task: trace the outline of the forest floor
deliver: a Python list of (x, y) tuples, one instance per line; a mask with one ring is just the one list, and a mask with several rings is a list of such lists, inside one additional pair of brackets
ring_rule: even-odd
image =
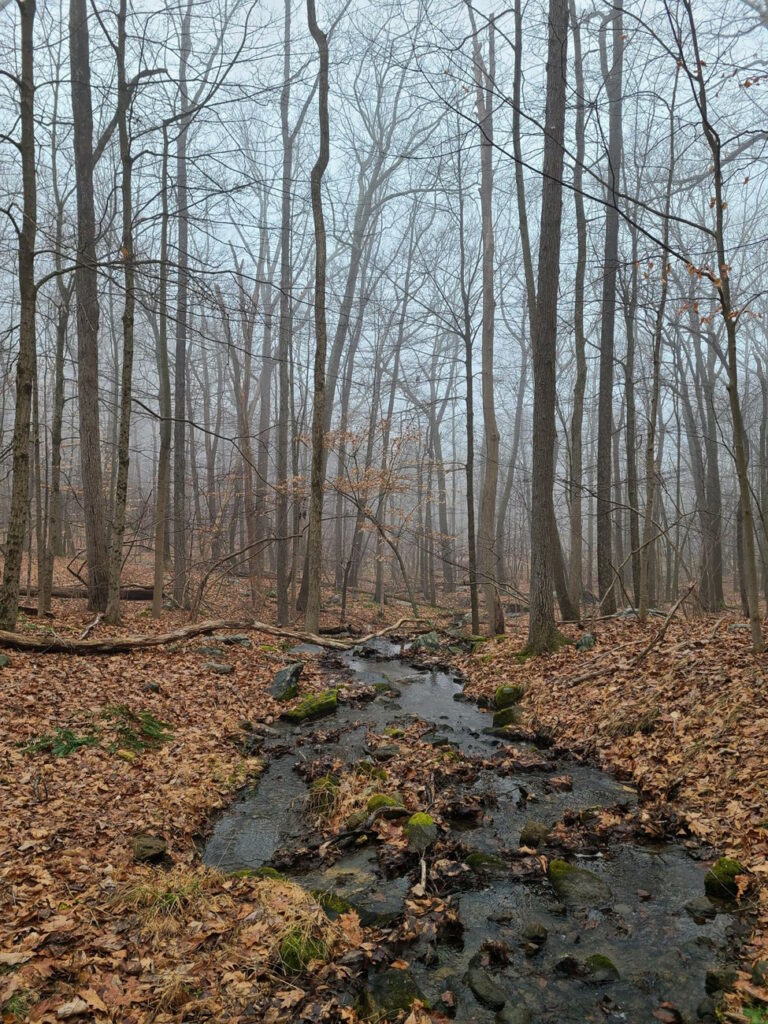
[[(263, 763), (249, 752), (248, 738), (256, 724), (273, 722), (282, 708), (268, 691), (275, 672), (290, 661), (289, 641), (248, 630), (248, 644), (223, 644), (224, 656), (209, 653), (220, 642), (204, 637), (147, 651), (104, 657), (11, 652), (0, 673), (3, 725), (0, 746), (0, 1020), (121, 1022), (357, 1020), (355, 1013), (336, 996), (367, 963), (383, 957), (376, 932), (361, 928), (353, 911), (330, 921), (307, 891), (287, 881), (224, 874), (201, 866), (200, 843), (214, 814), (262, 771)], [(674, 620), (660, 643), (634, 664), (662, 622), (655, 618), (645, 627), (624, 619), (594, 624), (595, 648), (582, 652), (570, 644), (553, 656), (520, 662), (526, 621), (515, 619), (506, 637), (478, 644), (473, 654), (451, 656), (466, 676), (468, 694), (489, 699), (500, 683), (524, 683), (523, 726), (634, 781), (642, 794), (642, 828), (694, 838), (742, 861), (742, 901), (755, 916), (745, 964), (768, 956), (768, 758), (768, 656), (752, 656), (747, 632), (732, 619)], [(439, 757), (415, 739), (393, 767), (416, 810), (426, 762)], [(22, 619), (18, 627), (32, 633), (53, 626), (60, 635), (79, 635), (92, 619), (81, 601), (59, 601), (51, 623)], [(154, 623), (143, 604), (126, 605), (122, 633), (166, 631), (184, 623), (175, 612)], [(314, 939), (325, 954), (304, 972), (291, 972), (285, 958), (295, 937)], [(381, 627), (376, 606), (358, 601), (349, 616), (358, 631)], [(768, 1004), (768, 992), (745, 970), (737, 983), (737, 998)], [(302, 680), (303, 694), (327, 687), (327, 669), (309, 657)], [(159, 866), (140, 859), (152, 853), (137, 835), (164, 837)], [(381, 839), (403, 847), (400, 825), (382, 821)], [(425, 899), (416, 914), (424, 922), (441, 901)], [(410, 1024), (445, 1018), (414, 1009)], [(320, 826), (333, 832), (339, 822), (329, 817)], [(119, 632), (99, 623), (99, 638)], [(741, 1016), (734, 1004), (732, 1020), (759, 1019)], [(326, 624), (339, 614), (330, 608)]]

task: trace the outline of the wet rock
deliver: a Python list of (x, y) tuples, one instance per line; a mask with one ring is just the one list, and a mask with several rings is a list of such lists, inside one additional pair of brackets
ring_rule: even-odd
[(611, 901), (611, 891), (602, 879), (589, 870), (577, 867), (562, 860), (557, 859), (550, 862), (548, 869), (548, 877), (555, 891), (562, 901), (568, 905), (578, 907), (595, 907), (602, 906)]
[(471, 870), (477, 874), (481, 874), (485, 872), (491, 872), (508, 871), (510, 866), (501, 858), (495, 855), (479, 851), (475, 851), (464, 857), (464, 862)]
[(416, 999), (426, 1001), (410, 971), (391, 968), (374, 975), (370, 984), (361, 994), (356, 1007), (358, 1013), (364, 1020), (377, 1021), (393, 1017), (401, 1011), (408, 1011)]
[(538, 951), (545, 943), (548, 937), (548, 929), (542, 922), (532, 921), (522, 929), (521, 936), (524, 941), (524, 945), (526, 953), (533, 953)]
[(512, 1006), (508, 1003), (495, 1015), (495, 1024), (533, 1024), (533, 1017), (530, 1011), (526, 1007), (520, 1006)]
[(502, 1010), (507, 1000), (507, 992), (495, 981), (490, 973), (479, 964), (477, 955), (470, 961), (465, 980), (475, 997), (482, 1005), (494, 1010)]
[(586, 958), (584, 965), (587, 979), (595, 984), (607, 984), (619, 980), (620, 976), (619, 971), (611, 960), (606, 956), (602, 954), (592, 954)]
[(305, 697), (295, 708), (282, 712), (280, 717), (290, 722), (301, 723), (329, 715), (335, 713), (337, 709), (338, 689), (329, 689), (318, 694)]
[(567, 774), (553, 775), (548, 778), (545, 783), (545, 790), (548, 792), (571, 792), (573, 788), (573, 780), (571, 775)]
[(705, 891), (708, 896), (723, 899), (735, 899), (738, 893), (738, 888), (735, 880), (737, 875), (742, 874), (744, 870), (741, 864), (736, 859), (728, 857), (720, 857), (712, 866), (706, 874), (704, 879)]
[(495, 705), (496, 709), (501, 710), (505, 709), (520, 702), (525, 694), (525, 687), (519, 684), (506, 684), (498, 687), (495, 693)]
[(159, 836), (144, 833), (140, 833), (131, 838), (131, 847), (135, 861), (142, 863), (156, 864), (164, 860), (167, 854), (167, 843), (165, 839)]
[(300, 662), (296, 662), (289, 665), (277, 672), (273, 679), (270, 689), (271, 694), (279, 701), (286, 701), (295, 698), (299, 693), (298, 681), (304, 669), (304, 663)]
[(233, 671), (233, 667), (231, 664), (220, 662), (207, 662), (202, 665), (202, 670), (211, 672), (220, 675), (230, 675)]
[(698, 1004), (696, 1012), (698, 1019), (708, 1023), (717, 1021), (717, 1007), (715, 1002), (711, 997), (707, 996)]
[(512, 705), (495, 712), (493, 718), (493, 728), (498, 729), (510, 725), (518, 725), (522, 718), (522, 709), (517, 705)]
[(438, 635), (434, 630), (416, 637), (412, 645), (412, 649), (426, 651), (432, 653), (437, 653), (440, 648), (440, 643)]
[(543, 823), (533, 820), (527, 820), (524, 825), (520, 835), (519, 846), (536, 849), (540, 846), (545, 845), (549, 837), (551, 829)]
[(430, 815), (422, 812), (417, 812), (411, 816), (405, 826), (409, 847), (422, 853), (436, 840), (438, 831), (436, 824)]
[(705, 982), (705, 990), (707, 994), (712, 995), (718, 992), (724, 992), (732, 989), (737, 979), (737, 972), (734, 967), (725, 966), (711, 967), (706, 971)]
[(376, 748), (372, 748), (368, 752), (373, 759), (378, 762), (387, 762), (395, 758), (400, 752), (398, 747), (391, 745), (383, 745)]
[(377, 696), (384, 695), (395, 697), (400, 696), (400, 692), (393, 684), (386, 680), (382, 680), (373, 683), (373, 690)]
[(717, 914), (717, 910), (708, 897), (704, 896), (695, 898), (686, 903), (684, 908), (697, 924), (701, 925), (710, 920), (714, 919)]

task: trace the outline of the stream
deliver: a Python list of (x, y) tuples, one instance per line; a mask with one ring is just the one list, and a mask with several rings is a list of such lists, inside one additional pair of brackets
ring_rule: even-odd
[[(619, 816), (637, 806), (637, 792), (605, 772), (523, 742), (513, 742), (525, 767), (502, 776), (487, 766), (510, 742), (490, 733), (490, 714), (463, 698), (461, 683), (445, 672), (419, 669), (407, 664), (398, 645), (383, 641), (330, 662), (328, 686), (344, 685), (347, 698), (332, 717), (298, 726), (280, 722), (262, 732), (260, 751), (268, 763), (255, 788), (244, 793), (216, 821), (203, 853), (204, 863), (226, 871), (273, 865), (310, 890), (337, 893), (360, 911), (362, 924), (389, 924), (399, 919), (408, 890), (418, 877), (418, 859), (399, 877), (380, 861), (376, 842), (344, 849), (333, 863), (310, 860), (300, 869), (287, 867), (283, 851), (312, 842), (311, 825), (302, 810), (309, 787), (295, 765), (333, 757), (350, 766), (371, 755), (370, 736), (420, 720), (426, 724), (422, 742), (452, 747), (479, 767), (465, 783), (451, 785), (469, 801), (493, 793), (480, 818), (451, 819), (449, 837), (482, 857), (485, 868), (459, 875), (451, 898), (463, 928), (392, 950), (410, 963), (408, 978), (432, 1007), (453, 1013), (458, 1023), (579, 1024), (590, 1022), (714, 1021), (714, 1007), (705, 990), (713, 990), (743, 927), (731, 906), (704, 897), (705, 864), (676, 842), (643, 843), (621, 836), (573, 853), (542, 845), (548, 859), (560, 857), (589, 872), (582, 889), (558, 893), (546, 876), (511, 872), (508, 854), (517, 855), (522, 829), (531, 819), (548, 827), (611, 807)], [(390, 683), (393, 691), (359, 703), (353, 696), (377, 684)], [(371, 969), (370, 986), (386, 989), (393, 971)], [(550, 785), (565, 775), (571, 776), (572, 788)], [(320, 653), (320, 649), (300, 646), (291, 654)]]

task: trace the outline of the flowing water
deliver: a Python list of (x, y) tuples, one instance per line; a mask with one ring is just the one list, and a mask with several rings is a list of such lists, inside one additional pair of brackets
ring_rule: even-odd
[[(534, 1024), (706, 1020), (705, 977), (708, 969), (722, 967), (742, 926), (726, 907), (703, 900), (705, 866), (677, 843), (642, 845), (619, 838), (605, 847), (567, 858), (603, 879), (605, 898), (562, 903), (547, 880), (515, 878), (509, 870), (496, 869), (452, 895), (464, 932), (433, 942), (422, 941), (399, 952), (409, 960), (415, 982), (431, 1005), (438, 1007), (447, 991), (458, 1022), (494, 1022), (497, 1005), (506, 997), (505, 1013), (526, 1007)], [(361, 705), (340, 702), (336, 716), (298, 727), (278, 723), (264, 738), (262, 754), (270, 760), (256, 787), (243, 795), (218, 819), (204, 850), (205, 863), (227, 871), (281, 862), (280, 851), (312, 841), (302, 809), (308, 786), (295, 767), (317, 758), (337, 758), (350, 765), (366, 755), (366, 732), (382, 734), (387, 727), (409, 724), (416, 717), (434, 727), (425, 737), (438, 744), (452, 744), (465, 755), (492, 759), (506, 742), (489, 733), (490, 715), (462, 698), (462, 685), (447, 673), (417, 670), (399, 658), (399, 648), (384, 641), (371, 650), (342, 656), (343, 667), (329, 669), (329, 686), (343, 680), (350, 691), (379, 682), (391, 682), (398, 692)], [(603, 807), (630, 809), (638, 802), (635, 791), (604, 772), (560, 757), (509, 776), (484, 767), (463, 789), (467, 797), (490, 792), (496, 797), (478, 825), (457, 819), (454, 834), (470, 849), (492, 855), (517, 849), (522, 827), (528, 818), (552, 826), (570, 812)], [(343, 853), (331, 866), (313, 861), (292, 877), (311, 890), (331, 890), (361, 908), (362, 923), (396, 920), (415, 875), (385, 878), (373, 844)], [(468, 971), (489, 939), (509, 949), (509, 961), (480, 967), (480, 984), (468, 985)], [(546, 782), (553, 772), (572, 776), (571, 791), (549, 791)], [(609, 959), (613, 969), (584, 970), (593, 953)], [(536, 752), (532, 744), (514, 744), (524, 755)], [(491, 998), (481, 990), (491, 981)], [(536, 934), (534, 943), (521, 937)]]

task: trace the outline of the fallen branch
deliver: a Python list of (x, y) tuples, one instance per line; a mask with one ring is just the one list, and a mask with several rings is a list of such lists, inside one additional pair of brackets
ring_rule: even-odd
[(212, 620), (178, 629), (168, 633), (146, 636), (120, 637), (112, 639), (69, 639), (57, 635), (43, 636), (33, 636), (0, 630), (0, 647), (44, 653), (55, 653), (111, 655), (161, 646), (222, 630), (253, 630), (335, 650), (347, 650), (398, 630), (407, 623), (414, 625), (430, 625), (426, 620), (404, 617), (388, 627), (361, 637), (345, 639), (317, 635), (313, 633), (276, 627), (259, 621), (249, 620)]
[(681, 606), (697, 585), (696, 581), (693, 581), (685, 592), (678, 599), (667, 615), (660, 629), (646, 647), (632, 660), (631, 665), (634, 667), (662, 640), (672, 620)]

